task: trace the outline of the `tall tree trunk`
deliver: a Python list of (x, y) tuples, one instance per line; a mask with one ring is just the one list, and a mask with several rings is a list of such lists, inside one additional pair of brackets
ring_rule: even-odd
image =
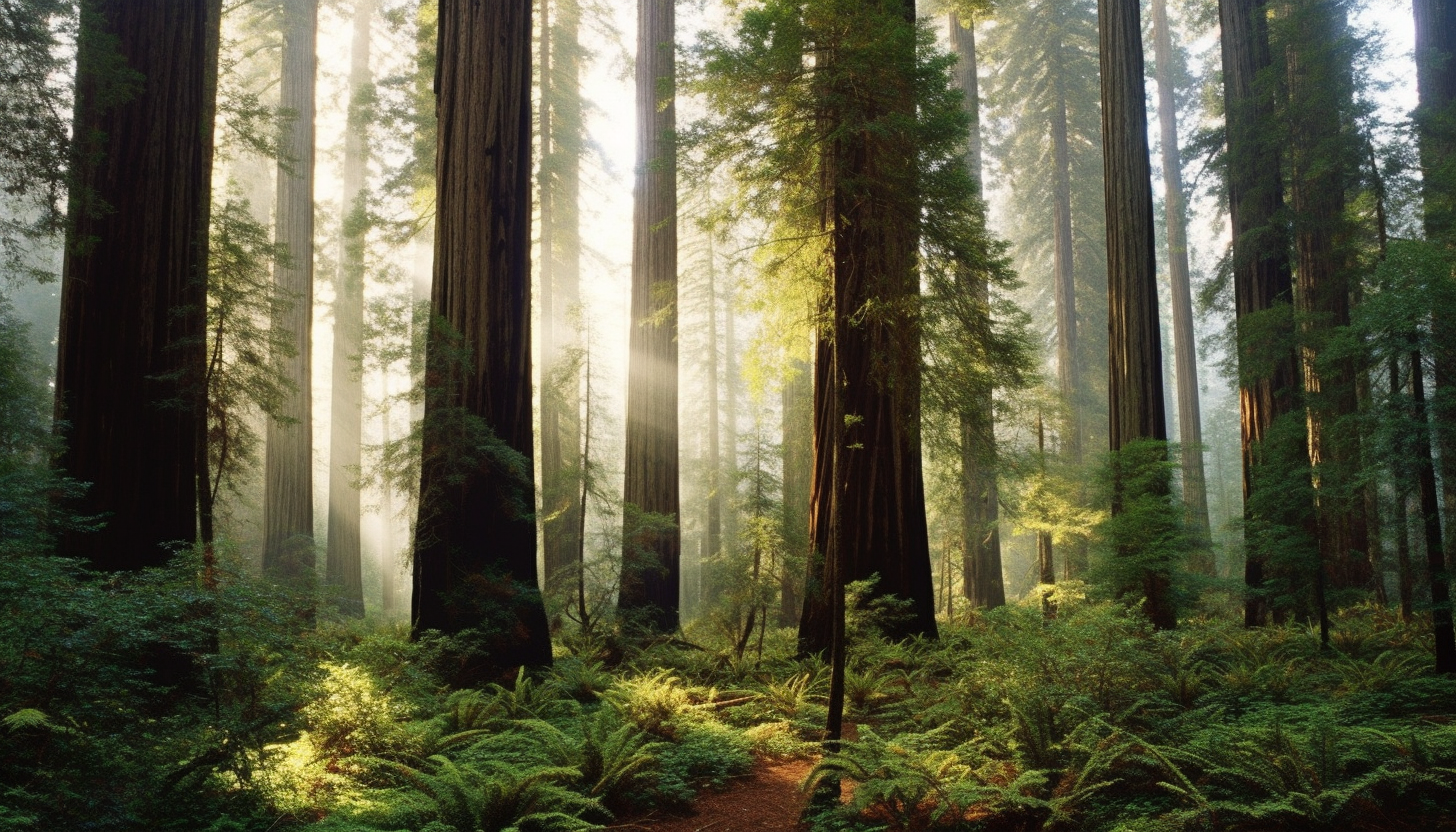
[[(1398, 454), (1396, 459), (1392, 460), (1392, 484), (1395, 498), (1394, 523), (1396, 530), (1398, 581), (1398, 599), (1402, 619), (1409, 622), (1413, 616), (1414, 576), (1410, 556), (1410, 546), (1408, 468), (1403, 467), (1401, 457), (1410, 455)], [(1398, 356), (1392, 355), (1389, 360), (1389, 393), (1391, 402), (1400, 402), (1400, 392), (1403, 387)], [(1407, 393), (1413, 398), (1413, 392), (1408, 389)]]
[(716, 597), (716, 579), (720, 570), (717, 560), (722, 553), (723, 488), (720, 421), (720, 381), (718, 353), (718, 302), (716, 280), (710, 238), (706, 273), (707, 281), (707, 439), (707, 483), (705, 542), (698, 567), (703, 598)]
[(782, 535), (786, 557), (780, 568), (780, 599), (779, 626), (796, 626), (802, 605), (803, 564), (807, 563), (811, 553), (809, 530), (811, 487), (814, 463), (813, 448), (813, 379), (811, 366), (806, 361), (796, 360), (782, 391), (783, 515)]
[(723, 532), (724, 552), (731, 555), (737, 551), (740, 542), (738, 445), (739, 439), (737, 412), (739, 369), (737, 359), (736, 323), (734, 317), (735, 294), (733, 290), (733, 279), (730, 274), (723, 280), (723, 325), (724, 343), (723, 376), (723, 471), (719, 478), (720, 488), (724, 495)]
[[(1456, 246), (1456, 0), (1413, 0), (1418, 98), (1415, 119), (1422, 176), (1423, 216), (1426, 238), (1444, 248), (1449, 257)], [(1432, 404), (1435, 417), (1435, 436), (1439, 455), (1445, 517), (1456, 517), (1456, 322), (1450, 309), (1433, 310), (1434, 371), (1435, 393)], [(1456, 563), (1456, 535), (1445, 535), (1447, 563)]]
[(1340, 43), (1346, 37), (1344, 16), (1325, 2), (1293, 2), (1295, 29), (1286, 50), (1291, 126), (1291, 191), (1296, 259), (1296, 305), (1301, 317), (1300, 357), (1306, 404), (1307, 445), (1315, 498), (1315, 519), (1321, 572), (1333, 587), (1367, 589), (1371, 579), (1368, 554), (1369, 545), (1363, 500), (1352, 485), (1359, 472), (1359, 434), (1348, 425), (1357, 408), (1356, 369), (1353, 359), (1328, 360), (1324, 355), (1332, 330), (1350, 324), (1349, 266), (1343, 253), (1345, 182), (1350, 170), (1342, 119), (1351, 102), (1352, 82)]
[(362, 412), (362, 341), (364, 318), (365, 249), (368, 219), (364, 188), (368, 161), (368, 103), (372, 78), (369, 64), (373, 0), (358, 0), (354, 11), (351, 55), (349, 111), (344, 144), (343, 176), (345, 216), (340, 241), (340, 259), (335, 282), (334, 331), (332, 366), (329, 498), (326, 580), (336, 594), (342, 613), (361, 617), (364, 611), (361, 562), (360, 493), (356, 483), (361, 459)]
[[(975, 406), (960, 414), (961, 512), (961, 529), (963, 544), (962, 582), (964, 595), (977, 607), (994, 608), (1005, 603), (999, 535), (995, 428), (992, 390), (977, 390)], [(956, 81), (963, 94), (963, 104), (971, 123), (967, 146), (966, 163), (980, 193), (982, 160), (979, 130), (979, 88), (977, 76), (977, 61), (973, 19), (963, 23), (953, 11), (949, 16), (948, 25), (957, 58)], [(968, 287), (984, 308), (989, 308), (989, 289), (983, 279)], [(967, 272), (961, 279), (972, 280)]]
[[(1043, 586), (1050, 586), (1056, 584), (1052, 537), (1049, 531), (1041, 530), (1036, 533), (1036, 548), (1038, 583)], [(1038, 464), (1041, 475), (1045, 478), (1045, 434), (1042, 413), (1038, 411), (1035, 423), (1037, 442)], [(1055, 611), (1049, 598), (1043, 596), (1043, 613), (1050, 615)]]
[(1191, 571), (1212, 577), (1215, 569), (1210, 537), (1206, 486), (1203, 462), (1203, 445), (1195, 337), (1193, 324), (1186, 226), (1186, 203), (1181, 175), (1182, 164), (1177, 131), (1176, 98), (1172, 72), (1173, 50), (1166, 0), (1153, 0), (1152, 7), (1163, 183), (1176, 376), (1177, 402), (1183, 499), (1189, 523), (1197, 537), (1197, 544), (1189, 564)]
[(1410, 355), (1412, 397), (1417, 427), (1416, 448), (1417, 479), (1427, 558), (1427, 571), (1431, 594), (1436, 672), (1446, 674), (1456, 674), (1456, 631), (1453, 626), (1450, 592), (1450, 576), (1444, 556), (1443, 538), (1430, 431), (1430, 424), (1424, 388), (1422, 354), (1417, 350)]
[[(919, 291), (914, 258), (918, 242), (915, 149), (909, 137), (890, 127), (895, 121), (914, 118), (913, 42), (906, 34), (902, 51), (880, 67), (872, 85), (834, 65), (833, 47), (827, 57), (842, 86), (829, 97), (847, 96), (864, 122), (839, 132), (827, 153), (826, 227), (831, 229), (833, 282), (832, 366), (816, 372), (816, 486), (811, 511), (811, 538), (844, 570), (828, 581), (822, 561), (812, 561), (799, 637), (800, 651), (820, 654), (831, 647), (835, 625), (833, 610), (844, 583), (880, 576), (875, 593), (910, 601), (909, 615), (886, 628), (888, 637), (937, 636), (920, 451), (920, 331), (917, 317), (908, 310)], [(837, 548), (829, 548), (826, 507), (820, 482), (831, 485), (840, 525)], [(892, 4), (910, 27), (914, 20), (914, 3)], [(842, 437), (837, 448), (829, 436)], [(857, 26), (844, 29), (858, 37)]]
[[(1161, 345), (1144, 86), (1144, 64), (1138, 0), (1099, 0), (1102, 120), (1108, 261), (1110, 446), (1114, 456), (1112, 512), (1114, 516), (1126, 508), (1126, 501), (1137, 496), (1130, 481), (1124, 479), (1118, 453), (1137, 440), (1166, 440)], [(1176, 612), (1172, 605), (1169, 566), (1143, 566), (1140, 589), (1146, 600), (1144, 610), (1156, 628), (1166, 629), (1176, 626)], [(1166, 496), (1166, 479), (1150, 486), (1155, 496)], [(1116, 552), (1116, 557), (1136, 557), (1137, 552)]]
[(431, 307), (435, 320), (428, 343), (419, 515), (415, 532), (414, 634), (433, 629), (451, 633), (477, 628), (481, 639), (459, 649), (449, 682), (457, 686), (477, 686), (507, 674), (518, 665), (549, 665), (551, 652), (546, 613), (537, 587), (532, 458), (533, 450), (530, 339), (530, 4), (496, 1), (440, 4), (437, 85), (436, 238)]
[(540, 221), (541, 377), (542, 534), (545, 564), (545, 586), (554, 589), (574, 576), (577, 548), (580, 425), (581, 378), (573, 352), (577, 345), (574, 317), (580, 298), (580, 242), (579, 211), (581, 135), (580, 49), (580, 9), (578, 0), (542, 0), (539, 126), (542, 152), (539, 176)]
[[(1275, 219), (1283, 203), (1279, 154), (1262, 136), (1271, 112), (1270, 101), (1258, 82), (1258, 76), (1270, 66), (1265, 0), (1220, 0), (1222, 59), (1225, 93), (1230, 213), (1232, 229), (1236, 324), (1239, 328), (1241, 436), (1245, 520), (1257, 519), (1248, 499), (1273, 472), (1271, 466), (1280, 450), (1265, 444), (1274, 440), (1269, 430), (1277, 418), (1294, 410), (1297, 380), (1291, 343), (1291, 323), (1279, 322), (1273, 339), (1267, 338), (1268, 327), (1259, 328), (1259, 340), (1249, 322), (1251, 316), (1269, 317), (1291, 302), (1292, 278), (1285, 238)], [(1245, 568), (1245, 625), (1257, 626), (1265, 620), (1266, 608), (1261, 593), (1264, 582), (1266, 554), (1255, 546), (1247, 546)]]
[(283, 38), (279, 138), (280, 160), (277, 173), (276, 241), (286, 249), (288, 261), (275, 267), (275, 288), (283, 301), (271, 324), (293, 340), (295, 354), (273, 358), (281, 375), (291, 388), (275, 419), (269, 419), (266, 432), (263, 565), (265, 572), (290, 582), (306, 585), (312, 580), (316, 566), (313, 540), (311, 346), (313, 291), (314, 173), (314, 129), (316, 80), (317, 0), (285, 0), (283, 7)]
[[(680, 565), (678, 418), (676, 165), (675, 148), (675, 0), (639, 0), (636, 75), (637, 154), (633, 225), (633, 266), (626, 431), (624, 501), (632, 507), (667, 517), (674, 526), (636, 541), (624, 540), (619, 610), (644, 616), (641, 624), (659, 632), (672, 632), (679, 627)], [(641, 537), (629, 516), (623, 538)]]
[[(205, 458), (205, 410), (198, 406), (205, 373), (207, 236), (211, 171), (211, 78), (215, 78), (218, 15), (216, 2), (174, 3), (167, 0), (86, 0), (80, 9), (84, 37), (78, 38), (70, 224), (64, 258), (56, 385), (56, 416), (65, 423), (66, 448), (57, 464), (69, 475), (91, 485), (77, 508), (85, 514), (107, 514), (105, 527), (93, 534), (68, 533), (59, 541), (62, 554), (85, 558), (98, 569), (133, 569), (164, 564), (172, 554), (163, 543), (193, 544), (198, 536), (200, 458)], [(123, 81), (114, 72), (118, 57), (135, 76)]]
[[(379, 544), (379, 562), (382, 584), (382, 611), (386, 619), (392, 619), (398, 606), (400, 564), (397, 557), (394, 534), (396, 515), (394, 504), (394, 490), (391, 483), (386, 481), (381, 486), (379, 517), (381, 521)], [(391, 421), (392, 407), (387, 370), (382, 383), (381, 443), (385, 446), (389, 445), (393, 437)]]

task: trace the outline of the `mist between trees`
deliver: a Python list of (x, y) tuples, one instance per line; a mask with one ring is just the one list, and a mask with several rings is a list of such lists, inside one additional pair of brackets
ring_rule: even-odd
[[(803, 661), (818, 724), (795, 753), (824, 754), (806, 816), (828, 824), (841, 777), (871, 785), (876, 723), (856, 685), (892, 644), (928, 646), (1024, 626), (1112, 628), (1141, 645), (1186, 637), (1206, 646), (1303, 632), (1319, 664), (1355, 639), (1390, 639), (1403, 671), (1456, 675), (1450, 592), (1456, 467), (1456, 15), (1451, 0), (1416, 0), (1386, 40), (1367, 25), (1375, 11), (1341, 0), (941, 0), (760, 0), (750, 3), (398, 0), (0, 0), (0, 268), (5, 272), (0, 353), (0, 538), (6, 605), (58, 639), (69, 626), (20, 600), (30, 575), (77, 594), (66, 615), (133, 633), (115, 683), (186, 723), (184, 764), (156, 774), (168, 789), (218, 776), (299, 823), (336, 810), (251, 789), (271, 750), (323, 725), (308, 696), (364, 696), (391, 673), (417, 673), (413, 718), (448, 712), (457, 732), (484, 731), (445, 690), (491, 690), (503, 709), (565, 656), (604, 673), (638, 745), (687, 742), (671, 728), (648, 726), (612, 673), (656, 670), (658, 688), (724, 681), (786, 685), (779, 661)], [(0, 708), (35, 763), (89, 777), (46, 756), (87, 731), (79, 693), (43, 693), (19, 618), (0, 661)], [(431, 797), (486, 770), (441, 733), (415, 751), (370, 751)], [(1030, 812), (1049, 827), (1072, 822), (1050, 798), (945, 792), (923, 800), (961, 812), (900, 818), (899, 829)], [(1102, 710), (1103, 741), (1155, 759), (1192, 812), (1215, 798)], [(30, 779), (0, 821), (134, 811), (49, 807)], [(410, 671), (375, 657), (358, 678), (322, 644), (404, 650)], [(1070, 772), (1060, 753), (1091, 736), (1063, 730), (1025, 770)], [(551, 800), (624, 809), (582, 785), (586, 761)], [(215, 746), (189, 708), (205, 701), (233, 722)], [(627, 743), (617, 723), (580, 722), (580, 738)], [(223, 692), (223, 665), (258, 690), (246, 703)], [(268, 693), (267, 655), (296, 686)], [(437, 806), (429, 822), (487, 828)], [(715, 664), (668, 678), (695, 651)], [(147, 615), (117, 598), (165, 598)]]

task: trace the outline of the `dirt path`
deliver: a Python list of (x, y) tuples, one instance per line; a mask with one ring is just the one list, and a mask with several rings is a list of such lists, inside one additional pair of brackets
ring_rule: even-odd
[(800, 788), (812, 767), (813, 762), (802, 760), (760, 761), (750, 775), (735, 781), (723, 792), (702, 792), (695, 802), (694, 813), (685, 817), (646, 818), (609, 828), (620, 829), (646, 829), (655, 832), (760, 832), (791, 832), (798, 829), (798, 819), (805, 800)]

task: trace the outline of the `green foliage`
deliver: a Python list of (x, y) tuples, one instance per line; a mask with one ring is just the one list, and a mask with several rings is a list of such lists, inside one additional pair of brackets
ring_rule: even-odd
[(460, 832), (583, 832), (601, 827), (583, 818), (601, 811), (598, 803), (571, 790), (566, 785), (579, 774), (570, 767), (545, 767), (521, 770), (507, 763), (491, 761), (470, 764), (453, 762), (445, 756), (433, 756), (421, 770), (397, 763), (393, 769), (404, 782), (427, 800), (428, 813), (436, 821), (427, 827)]

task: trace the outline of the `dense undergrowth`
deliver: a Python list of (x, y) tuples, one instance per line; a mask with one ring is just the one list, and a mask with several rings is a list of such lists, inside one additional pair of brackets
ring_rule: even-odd
[[(829, 676), (821, 662), (793, 658), (791, 631), (768, 632), (764, 652), (737, 659), (730, 637), (718, 644), (706, 625), (676, 640), (635, 645), (613, 637), (565, 637), (554, 668), (484, 690), (447, 691), (435, 679), (451, 651), (439, 641), (408, 642), (401, 631), (327, 620), (308, 628), (296, 600), (223, 568), (206, 575), (185, 554), (171, 570), (97, 578), (53, 558), (0, 560), (0, 829), (379, 830), (584, 830), (686, 808), (700, 789), (722, 787), (761, 757), (817, 756)], [(1456, 681), (1431, 674), (1429, 630), (1371, 605), (1342, 611), (1328, 652), (1302, 624), (1251, 630), (1215, 620), (1189, 620), (1174, 632), (1153, 632), (1134, 612), (1063, 589), (1052, 620), (1035, 604), (1015, 605), (947, 623), (939, 643), (879, 641), (868, 614), (855, 617), (846, 704), (855, 739), (817, 764), (810, 779), (843, 778), (855, 786), (845, 805), (815, 818), (819, 829), (1106, 830), (1454, 829), (1447, 808), (1456, 792)]]

